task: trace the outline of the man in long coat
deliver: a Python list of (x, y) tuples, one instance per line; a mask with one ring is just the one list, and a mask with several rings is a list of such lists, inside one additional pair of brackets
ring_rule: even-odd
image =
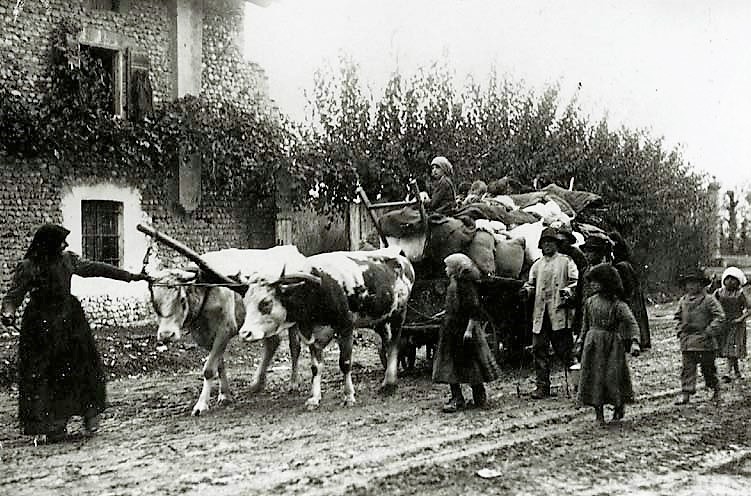
[(542, 231), (539, 244), (543, 254), (531, 267), (528, 280), (521, 291), (521, 296), (525, 298), (534, 290), (534, 305), (532, 321), (533, 338), (532, 343), (536, 375), (536, 388), (531, 398), (540, 399), (550, 395), (550, 362), (549, 347), (552, 345), (554, 351), (565, 367), (570, 366), (573, 341), (571, 329), (573, 321), (573, 306), (571, 302), (575, 294), (578, 278), (578, 271), (573, 259), (558, 252), (557, 231), (553, 228), (547, 228)]

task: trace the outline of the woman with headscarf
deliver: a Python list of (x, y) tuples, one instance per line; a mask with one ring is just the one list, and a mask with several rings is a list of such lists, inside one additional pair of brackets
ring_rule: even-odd
[(739, 358), (746, 358), (746, 319), (749, 313), (747, 300), (742, 288), (747, 282), (745, 274), (738, 267), (729, 267), (723, 272), (721, 280), (722, 286), (714, 292), (714, 296), (721, 305), (725, 313), (725, 324), (726, 330), (723, 337), (720, 341), (720, 356), (727, 359), (727, 372), (723, 377), (724, 382), (731, 382), (731, 372), (739, 379), (742, 377), (739, 367)]
[(639, 327), (628, 305), (622, 300), (623, 288), (619, 274), (612, 265), (605, 263), (591, 268), (586, 276), (593, 293), (584, 303), (581, 335), (577, 338), (576, 349), (581, 352), (581, 368), (578, 395), (579, 403), (595, 407), (596, 421), (601, 425), (605, 424), (603, 408), (606, 403), (614, 406), (613, 421), (621, 420), (625, 413), (625, 404), (633, 401), (633, 393), (630, 375), (625, 356), (627, 349), (636, 357), (639, 353)]
[(487, 338), (494, 339), (492, 335), (488, 336), (485, 331), (490, 319), (481, 302), (478, 286), (481, 277), (480, 270), (466, 254), (451, 254), (444, 260), (449, 281), (446, 296), (446, 312), (440, 331), (433, 371), (433, 381), (450, 385), (451, 396), (443, 408), (443, 412), (452, 413), (464, 408), (466, 405), (460, 384), (470, 384), (472, 391), (474, 407), (485, 407), (487, 403), (487, 396), (484, 384), (495, 380), (499, 377), (499, 370)]
[(5, 326), (14, 325), (16, 310), (29, 292), (30, 298), (23, 314), (20, 332), (18, 355), (19, 389), (19, 418), (25, 435), (46, 435), (47, 442), (56, 442), (65, 438), (67, 424), (71, 416), (79, 415), (84, 418), (86, 433), (91, 434), (97, 430), (99, 414), (105, 409), (106, 388), (104, 370), (89, 326), (79, 301), (71, 292), (71, 278), (74, 274), (83, 277), (104, 277), (125, 281), (146, 280), (147, 276), (128, 272), (108, 264), (88, 261), (65, 249), (68, 245), (65, 240), (70, 231), (59, 225), (45, 224), (37, 230), (25, 255), (15, 269), (11, 286), (2, 301), (0, 318)]

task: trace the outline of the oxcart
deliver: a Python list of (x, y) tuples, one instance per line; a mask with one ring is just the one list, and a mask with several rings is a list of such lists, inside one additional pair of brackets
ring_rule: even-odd
[[(426, 360), (431, 361), (444, 313), (445, 298), (448, 281), (442, 267), (428, 261), (423, 263), (414, 261), (416, 280), (411, 296), (406, 322), (402, 329), (400, 363), (404, 369), (410, 369), (415, 366), (417, 349), (425, 347)], [(530, 313), (527, 303), (519, 298), (518, 294), (524, 280), (502, 277), (490, 277), (480, 282), (480, 294), (489, 317), (488, 330), (488, 339), (497, 359), (503, 362), (521, 359), (524, 349), (531, 341), (529, 318)], [(423, 227), (428, 230), (427, 216), (418, 191), (416, 182), (412, 181), (409, 186), (415, 199), (413, 201), (372, 203), (362, 189), (358, 188), (358, 193), (374, 225), (383, 246), (388, 246), (389, 242), (381, 229), (377, 212), (409, 206), (419, 211)], [(426, 239), (430, 236), (426, 232)]]

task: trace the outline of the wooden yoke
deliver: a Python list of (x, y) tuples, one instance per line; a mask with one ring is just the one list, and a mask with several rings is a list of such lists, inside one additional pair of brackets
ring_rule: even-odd
[(211, 279), (218, 283), (225, 284), (231, 289), (243, 296), (248, 289), (246, 285), (238, 284), (238, 281), (232, 279), (222, 274), (213, 268), (205, 261), (201, 258), (199, 254), (188, 247), (179, 241), (148, 226), (138, 223), (137, 230), (170, 247), (198, 265), (199, 268)]

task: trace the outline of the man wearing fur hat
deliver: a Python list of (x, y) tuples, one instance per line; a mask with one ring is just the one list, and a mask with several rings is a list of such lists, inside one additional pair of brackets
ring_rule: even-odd
[(555, 353), (566, 368), (570, 365), (573, 340), (570, 326), (573, 321), (573, 306), (571, 302), (574, 296), (579, 276), (574, 260), (558, 251), (557, 231), (553, 228), (547, 228), (542, 231), (539, 243), (543, 256), (532, 264), (528, 279), (519, 295), (526, 299), (533, 291), (534, 297), (532, 324), (533, 339), (532, 344), (535, 363), (536, 379), (536, 388), (531, 397), (538, 400), (550, 395), (550, 359), (548, 351), (551, 344)]
[(456, 194), (454, 185), (451, 178), (453, 177), (453, 166), (447, 158), (442, 156), (437, 156), (431, 162), (431, 176), (433, 180), (431, 184), (431, 195), (430, 199), (425, 205), (427, 210), (449, 216), (455, 212), (456, 208)]

